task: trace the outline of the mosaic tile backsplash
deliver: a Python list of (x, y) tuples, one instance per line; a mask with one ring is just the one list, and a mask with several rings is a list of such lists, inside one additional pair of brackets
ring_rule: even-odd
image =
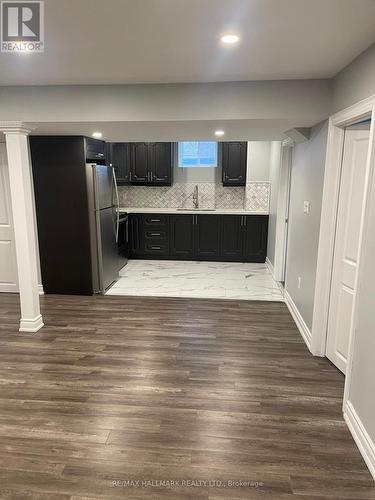
[[(199, 183), (199, 208), (232, 209), (244, 209), (256, 212), (268, 212), (269, 208), (270, 188), (270, 183), (266, 182), (248, 182), (245, 187), (224, 187), (218, 183)], [(172, 186), (165, 187), (141, 186), (119, 186), (120, 205), (123, 207), (144, 208), (193, 208), (193, 194), (196, 183), (176, 183)]]

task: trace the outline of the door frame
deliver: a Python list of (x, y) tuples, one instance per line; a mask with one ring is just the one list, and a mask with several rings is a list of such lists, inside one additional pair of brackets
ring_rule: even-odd
[(2, 162), (4, 167), (3, 173), (4, 177), (5, 200), (5, 204), (8, 210), (8, 215), (9, 219), (8, 221), (10, 228), (13, 251), (12, 257), (13, 261), (12, 264), (14, 268), (15, 276), (15, 283), (5, 283), (1, 286), (0, 291), (2, 293), (19, 293), (18, 278), (18, 273), (16, 251), (16, 246), (15, 238), (13, 220), (13, 215), (11, 203), (10, 184), (7, 155), (6, 145), (5, 140), (0, 139), (0, 162)]
[[(345, 128), (366, 119), (371, 119), (370, 132), (365, 184), (365, 197), (362, 210), (360, 229), (359, 256), (358, 268), (355, 285), (355, 291), (352, 321), (350, 327), (349, 348), (347, 370), (347, 383), (350, 379), (352, 354), (354, 342), (354, 329), (356, 322), (358, 307), (358, 286), (363, 262), (362, 255), (365, 226), (368, 218), (369, 193), (374, 172), (375, 148), (375, 95), (329, 117), (329, 123), (322, 205), (321, 220), (318, 253), (313, 316), (311, 344), (310, 349), (313, 355), (326, 356), (326, 351), (333, 265), (339, 195), (344, 144)], [(345, 391), (344, 402), (345, 406), (347, 390)]]
[[(287, 139), (282, 142), (280, 161), (280, 171), (279, 188), (277, 204), (277, 217), (276, 224), (275, 247), (275, 253), (273, 273), (274, 279), (278, 282), (285, 282), (286, 270), (287, 247), (288, 241), (289, 219), (290, 192), (291, 188), (291, 178), (294, 141)], [(285, 182), (281, 182), (283, 178)]]

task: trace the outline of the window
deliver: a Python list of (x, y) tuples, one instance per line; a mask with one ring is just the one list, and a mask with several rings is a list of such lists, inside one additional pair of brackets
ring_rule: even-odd
[(178, 142), (178, 166), (183, 168), (190, 167), (217, 167), (218, 161), (218, 143), (214, 141), (191, 141), (187, 142)]

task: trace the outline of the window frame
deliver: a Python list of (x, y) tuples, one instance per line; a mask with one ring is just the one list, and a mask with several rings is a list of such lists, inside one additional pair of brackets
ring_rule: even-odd
[[(206, 169), (211, 168), (218, 168), (220, 163), (219, 156), (219, 142), (217, 141), (178, 141), (177, 144), (176, 158), (177, 162), (177, 167), (179, 168), (186, 169), (191, 168), (195, 169), (200, 168)], [(184, 143), (188, 143), (186, 142), (203, 143), (211, 143), (216, 144), (216, 150), (215, 154), (216, 164), (209, 164), (211, 165), (199, 163), (195, 165), (186, 165), (180, 164), (180, 160), (182, 157), (182, 155), (180, 155), (180, 144)], [(196, 158), (200, 159), (201, 157), (199, 154)]]

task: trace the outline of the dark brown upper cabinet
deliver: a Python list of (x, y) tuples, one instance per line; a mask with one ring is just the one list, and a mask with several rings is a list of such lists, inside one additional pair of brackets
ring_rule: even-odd
[(115, 172), (118, 185), (130, 184), (131, 159), (131, 148), (129, 143), (107, 143), (107, 164), (114, 167)]
[(222, 175), (222, 181), (224, 186), (245, 186), (246, 182), (247, 160), (247, 142), (242, 142), (221, 142), (221, 149)]
[(173, 175), (173, 144), (169, 142), (153, 142), (151, 143), (141, 142), (132, 144), (131, 177), (131, 184), (159, 186), (168, 186), (172, 185)]
[(149, 144), (150, 166), (150, 180), (152, 184), (161, 185), (172, 185), (173, 163), (173, 147), (172, 143), (166, 142), (155, 142)]
[(86, 161), (92, 161), (97, 163), (101, 161), (104, 164), (106, 160), (106, 142), (92, 138), (86, 137), (84, 138), (85, 144), (85, 151)]
[(148, 186), (168, 186), (172, 185), (173, 177), (173, 143), (167, 142), (136, 142), (132, 143), (109, 143), (107, 147), (109, 159), (108, 163), (112, 164), (115, 169), (117, 180), (119, 184), (126, 184)]
[(150, 150), (149, 143), (143, 142), (136, 143), (131, 143), (131, 184), (139, 184), (144, 185), (150, 183)]

